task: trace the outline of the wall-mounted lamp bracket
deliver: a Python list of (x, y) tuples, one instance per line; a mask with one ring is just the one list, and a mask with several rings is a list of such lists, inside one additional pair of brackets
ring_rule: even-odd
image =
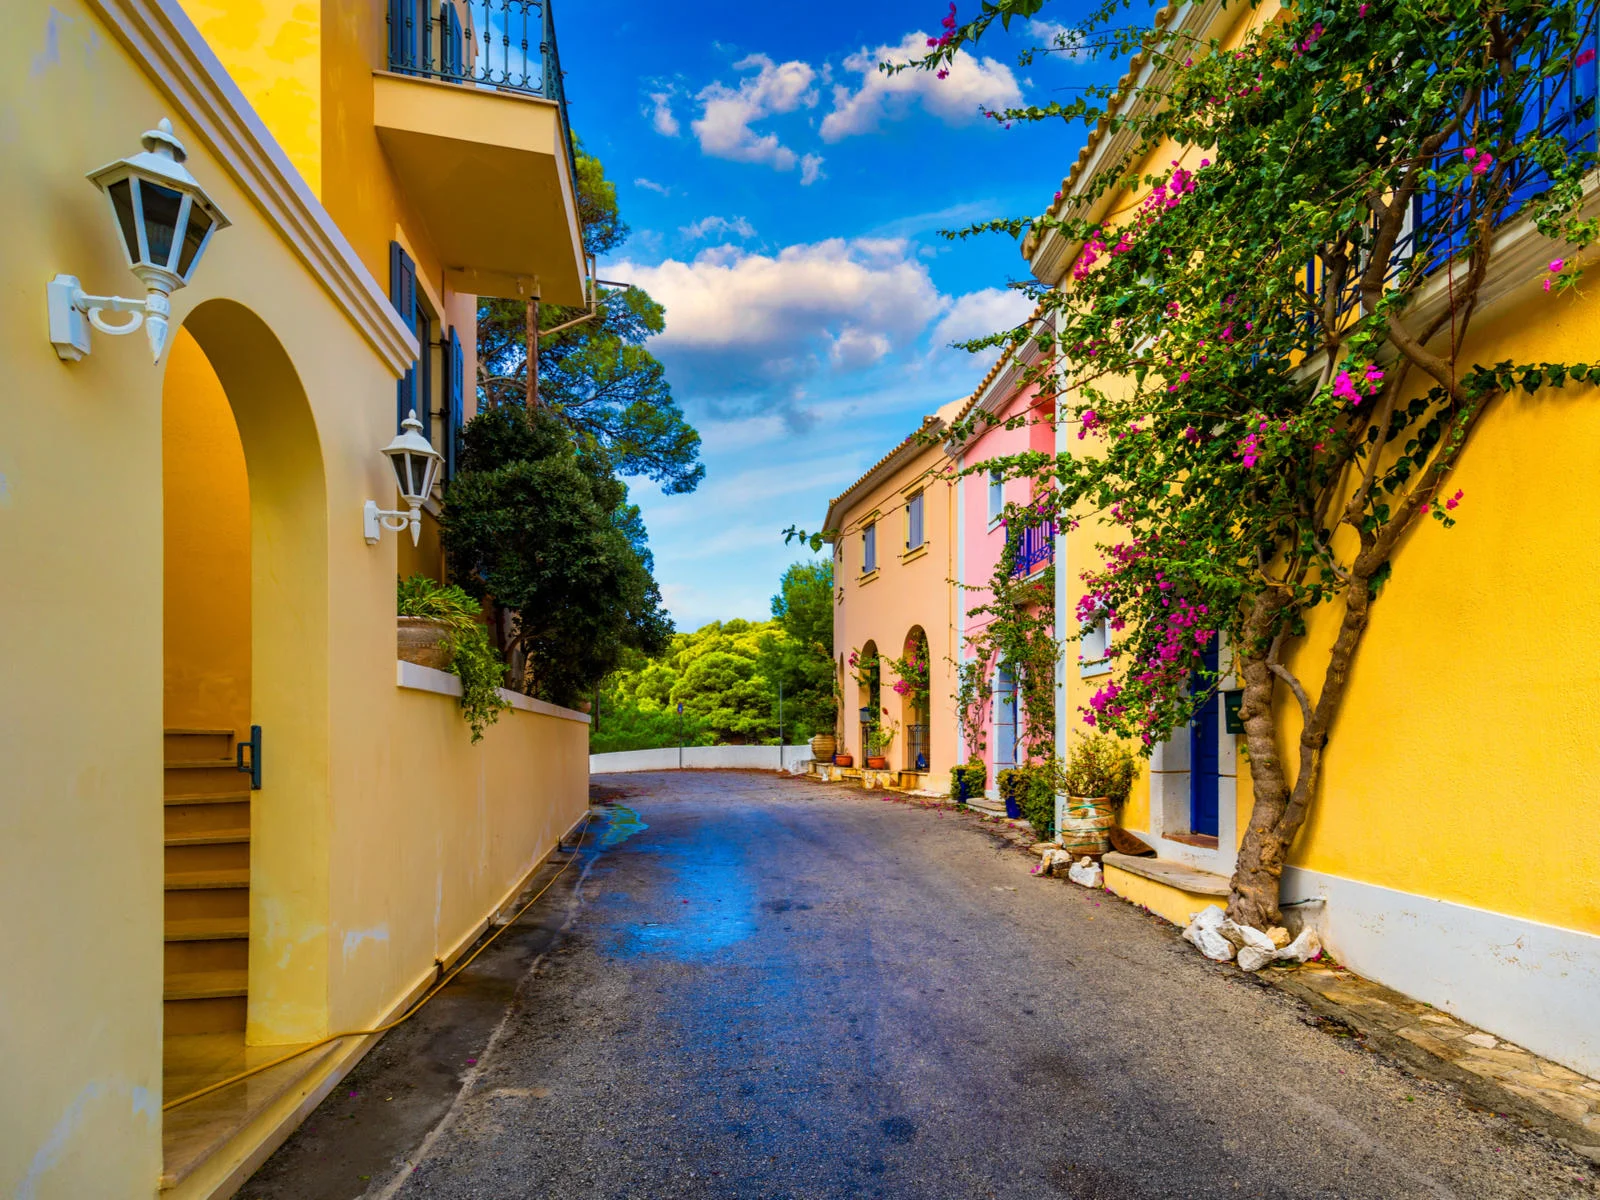
[(402, 532), (409, 527), (414, 547), (419, 544), (421, 527), (421, 507), (413, 507), (409, 510), (381, 510), (376, 501), (366, 500), (363, 510), (363, 524), (365, 541), (370, 545), (377, 544), (381, 539), (381, 532), (385, 529), (395, 532)]
[[(50, 340), (62, 361), (77, 362), (91, 353), (89, 326), (109, 336), (119, 336), (134, 333), (142, 326), (146, 326), (154, 358), (158, 361), (164, 346), (171, 308), (166, 294), (153, 288), (144, 299), (90, 295), (83, 290), (77, 277), (60, 273), (46, 285)], [(130, 319), (116, 324), (108, 323), (102, 313), (129, 313)]]

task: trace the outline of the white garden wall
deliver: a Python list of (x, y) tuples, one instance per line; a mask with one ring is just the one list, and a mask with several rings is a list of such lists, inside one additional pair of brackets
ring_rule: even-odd
[(801, 774), (812, 757), (809, 744), (784, 746), (726, 746), (666, 748), (594, 754), (590, 755), (590, 775), (672, 769), (749, 769), (779, 770), (781, 753), (781, 769)]

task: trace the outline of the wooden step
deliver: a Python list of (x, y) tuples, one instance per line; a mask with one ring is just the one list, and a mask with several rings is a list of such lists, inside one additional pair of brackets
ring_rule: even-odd
[(163, 795), (212, 795), (224, 793), (237, 793), (242, 786), (249, 790), (249, 774), (238, 771), (234, 759), (204, 759), (191, 762), (168, 763), (164, 766)]
[(250, 830), (246, 829), (219, 830), (213, 832), (170, 834), (166, 835), (164, 843), (167, 847), (248, 843), (250, 839)]
[(221, 791), (213, 793), (183, 793), (167, 795), (163, 797), (165, 806), (249, 802), (251, 795), (248, 788), (242, 791)]
[(222, 916), (218, 917), (192, 917), (167, 920), (165, 924), (165, 940), (170, 942), (185, 941), (200, 941), (248, 938), (249, 932), (248, 916)]
[(247, 996), (247, 970), (221, 970), (170, 974), (165, 978), (164, 999), (170, 1001), (203, 1000)]
[(167, 764), (172, 765), (182, 762), (221, 756), (233, 757), (234, 731), (230, 729), (165, 729), (164, 734), (164, 753)]
[(250, 870), (246, 867), (204, 871), (190, 871), (167, 873), (165, 880), (165, 890), (190, 890), (248, 888), (250, 880)]

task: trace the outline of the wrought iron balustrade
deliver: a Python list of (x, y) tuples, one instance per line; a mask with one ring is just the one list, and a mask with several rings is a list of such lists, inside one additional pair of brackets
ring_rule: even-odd
[(1055, 523), (1047, 521), (1041, 524), (1024, 527), (1012, 572), (1013, 577), (1025, 577), (1054, 561)]
[(929, 739), (929, 724), (907, 724), (906, 729), (906, 770), (924, 772), (928, 770), (930, 758)]
[(440, 0), (435, 8), (434, 0), (388, 0), (388, 70), (461, 85), (540, 97), (557, 103), (570, 166), (573, 155), (551, 0)]
[[(1597, 124), (1596, 99), (1600, 89), (1600, 57), (1546, 79), (1547, 49), (1542, 45), (1530, 48), (1523, 60), (1536, 68), (1534, 79), (1523, 98), (1524, 111), (1517, 137), (1561, 137), (1570, 155), (1600, 151), (1600, 128)], [(1467, 246), (1469, 225), (1480, 217), (1468, 185), (1447, 189), (1434, 185), (1415, 195), (1405, 230), (1395, 245), (1384, 279), (1390, 285), (1422, 255), (1429, 270), (1438, 269)], [(1550, 185), (1549, 172), (1525, 155), (1510, 166), (1510, 199), (1500, 218), (1509, 221)], [(1472, 130), (1483, 123), (1502, 102), (1492, 90), (1480, 97), (1474, 113), (1463, 122), (1463, 128), (1440, 151), (1435, 165), (1443, 167), (1473, 146)], [(1349, 271), (1337, 307), (1341, 317), (1362, 305), (1359, 264)], [(1313, 299), (1321, 297), (1327, 285), (1322, 265), (1314, 260), (1306, 265), (1306, 287)], [(1584, 46), (1600, 51), (1600, 34), (1592, 12)], [(1314, 336), (1314, 320), (1308, 319), (1308, 347)]]

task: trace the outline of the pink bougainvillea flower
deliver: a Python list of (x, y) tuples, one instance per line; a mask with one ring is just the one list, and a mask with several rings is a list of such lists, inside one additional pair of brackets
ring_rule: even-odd
[(1369, 7), (1369, 3), (1363, 2), (1358, 7), (1358, 17), (1365, 17)]
[(1574, 60), (1574, 68), (1582, 67), (1595, 60), (1596, 56), (1596, 52), (1592, 47), (1581, 52)]
[(1454, 510), (1459, 504), (1464, 496), (1464, 491), (1459, 489), (1454, 496), (1450, 498), (1444, 503), (1447, 510)]

